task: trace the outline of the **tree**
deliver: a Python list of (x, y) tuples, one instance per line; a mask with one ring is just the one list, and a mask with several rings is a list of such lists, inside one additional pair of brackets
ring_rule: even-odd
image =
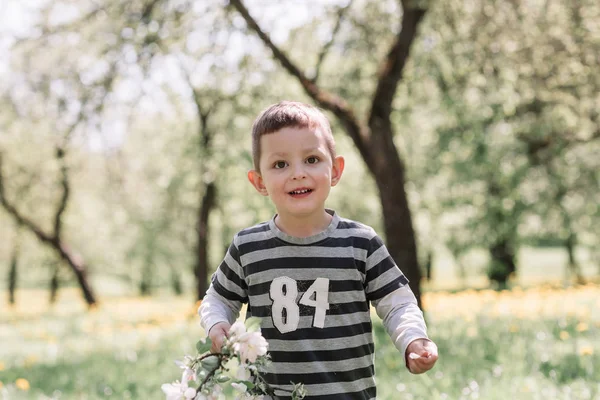
[[(440, 1), (433, 8), (424, 28), (427, 33), (416, 48), (408, 72), (409, 92), (422, 98), (424, 93), (438, 106), (431, 109), (443, 118), (436, 125), (429, 149), (435, 156), (421, 169), (428, 180), (424, 187), (444, 182), (436, 191), (436, 197), (447, 214), (454, 214), (454, 222), (448, 225), (447, 245), (457, 254), (474, 247), (486, 246), (490, 255), (489, 277), (502, 286), (516, 269), (516, 254), (526, 235), (554, 235), (570, 245), (575, 239), (573, 228), (589, 232), (590, 213), (583, 210), (585, 201), (578, 201), (579, 211), (572, 206), (568, 211), (561, 205), (563, 196), (594, 201), (598, 193), (598, 181), (592, 177), (599, 164), (594, 156), (600, 135), (598, 115), (593, 106), (600, 82), (592, 66), (598, 49), (591, 20), (599, 8), (596, 3), (588, 1), (574, 3), (565, 1), (533, 3), (492, 1), (471, 2), (467, 7), (452, 1)], [(542, 226), (534, 232), (529, 227), (533, 221), (543, 221)], [(415, 122), (417, 129), (425, 124)]]
[[(380, 68), (371, 100), (368, 116), (364, 119), (359, 118), (355, 109), (341, 96), (318, 82), (320, 66), (331, 44), (326, 44), (318, 56), (314, 76), (310, 77), (278, 46), (252, 16), (241, 0), (230, 0), (230, 5), (238, 11), (248, 26), (272, 52), (274, 57), (290, 75), (296, 78), (308, 96), (319, 106), (333, 113), (336, 117), (356, 146), (361, 156), (376, 182), (380, 197), (384, 222), (384, 231), (391, 256), (402, 269), (410, 281), (410, 285), (420, 304), (420, 288), (421, 272), (419, 267), (414, 228), (405, 188), (405, 166), (394, 142), (394, 129), (391, 118), (393, 102), (397, 87), (402, 78), (404, 67), (409, 57), (411, 46), (417, 34), (418, 27), (427, 10), (408, 0), (402, 0), (402, 10), (397, 12), (400, 28), (395, 36), (389, 38), (392, 42), (388, 49), (387, 54), (380, 62)], [(344, 13), (340, 11), (338, 17), (343, 17)]]

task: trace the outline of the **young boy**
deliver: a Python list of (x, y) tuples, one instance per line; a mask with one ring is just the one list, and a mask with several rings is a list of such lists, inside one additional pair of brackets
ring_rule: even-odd
[[(252, 128), (252, 144), (254, 167), (248, 174), (249, 181), (261, 195), (269, 197), (278, 211), (271, 220), (243, 230), (236, 234), (223, 261), (212, 278), (212, 283), (199, 308), (202, 323), (213, 343), (213, 352), (220, 348), (230, 326), (238, 316), (242, 303), (248, 303), (247, 316), (261, 317), (261, 332), (268, 342), (272, 364), (263, 376), (275, 388), (292, 389), (291, 382), (305, 384), (308, 399), (376, 399), (373, 356), (374, 350), (369, 305), (375, 307), (396, 347), (404, 357), (408, 369), (413, 373), (422, 373), (432, 368), (437, 359), (437, 347), (427, 336), (424, 320), (407, 280), (390, 256), (384, 244), (372, 228), (344, 218), (324, 207), (330, 188), (338, 183), (344, 170), (344, 158), (336, 155), (334, 140), (328, 120), (317, 108), (306, 104), (285, 101), (271, 106), (259, 115)], [(286, 398), (286, 391), (276, 391), (277, 398)]]

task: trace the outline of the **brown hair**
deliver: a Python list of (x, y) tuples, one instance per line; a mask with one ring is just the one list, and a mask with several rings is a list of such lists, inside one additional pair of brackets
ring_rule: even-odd
[(329, 122), (327, 118), (320, 109), (311, 105), (299, 102), (287, 101), (283, 101), (270, 106), (261, 112), (255, 121), (252, 128), (252, 153), (255, 171), (260, 171), (259, 165), (261, 153), (260, 150), (260, 140), (263, 135), (274, 133), (284, 128), (290, 127), (303, 128), (320, 128), (324, 131), (328, 149), (332, 157), (335, 158), (335, 143)]

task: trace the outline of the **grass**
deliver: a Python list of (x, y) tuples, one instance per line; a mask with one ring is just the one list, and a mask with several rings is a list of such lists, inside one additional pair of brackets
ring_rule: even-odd
[[(406, 372), (403, 361), (375, 316), (376, 365), (379, 399), (512, 399), (600, 399), (600, 286), (591, 284), (572, 288), (540, 287), (499, 292), (484, 290), (453, 293), (443, 292), (426, 293), (423, 298), (431, 336), (439, 346), (440, 358), (435, 368), (427, 374), (413, 375)], [(148, 299), (132, 298), (107, 298), (98, 309), (87, 312), (76, 291), (62, 291), (59, 304), (49, 310), (45, 305), (46, 292), (27, 291), (20, 293), (17, 308), (11, 309), (1, 302), (0, 326), (0, 399), (164, 399), (159, 384), (178, 379), (178, 370), (172, 361), (193, 350), (195, 343), (203, 334), (195, 315), (195, 305), (183, 298), (161, 297)]]

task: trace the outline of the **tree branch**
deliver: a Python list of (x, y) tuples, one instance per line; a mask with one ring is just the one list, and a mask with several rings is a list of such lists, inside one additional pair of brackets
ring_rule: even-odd
[(298, 80), (308, 95), (321, 107), (334, 113), (340, 120), (344, 126), (347, 132), (354, 142), (367, 164), (372, 160), (369, 150), (367, 146), (369, 134), (368, 128), (364, 127), (357, 119), (353, 110), (347, 102), (338, 96), (322, 89), (306, 76), (287, 56), (287, 55), (276, 46), (253, 18), (241, 0), (230, 0), (230, 4), (239, 12), (246, 22), (249, 28), (255, 32), (266, 46), (271, 50), (274, 56), (288, 72)]
[[(412, 0), (402, 0), (403, 9), (401, 25), (401, 29), (391, 47), (385, 60), (380, 68), (380, 74), (372, 103), (372, 107), (369, 118), (369, 126), (372, 126), (373, 119), (388, 118), (392, 110), (392, 104), (398, 84), (402, 77), (403, 70), (407, 62), (411, 45), (416, 37), (418, 25), (425, 15), (426, 10), (408, 5)], [(374, 134), (380, 133), (384, 131), (377, 130)]]
[(342, 21), (346, 13), (352, 5), (353, 0), (350, 0), (346, 6), (340, 7), (337, 12), (338, 17), (336, 23), (332, 32), (330, 40), (324, 45), (320, 53), (319, 52), (317, 63), (315, 67), (315, 74), (312, 79), (313, 83), (317, 83), (320, 70), (321, 66), (327, 54), (332, 46), (339, 31), (341, 27)]
[(3, 155), (0, 151), (0, 203), (9, 214), (13, 216), (18, 224), (22, 226), (25, 226), (30, 230), (43, 242), (49, 243), (53, 243), (56, 239), (46, 233), (32, 221), (27, 218), (20, 213), (13, 204), (10, 203), (6, 197), (2, 164), (3, 164)]

